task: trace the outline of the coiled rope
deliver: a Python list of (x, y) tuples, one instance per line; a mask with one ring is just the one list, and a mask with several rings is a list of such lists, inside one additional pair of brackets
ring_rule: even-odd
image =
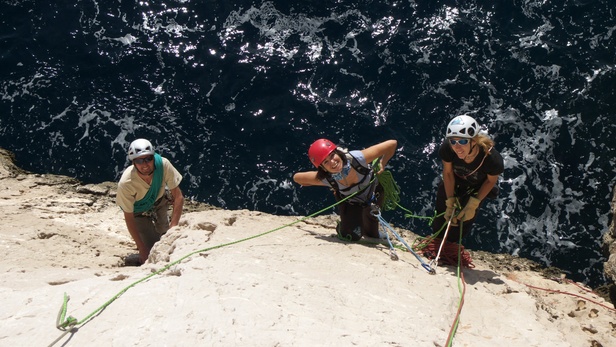
[(474, 268), (475, 266), (472, 262), (472, 258), (470, 254), (461, 243), (456, 243), (448, 241), (444, 237), (440, 239), (440, 231), (427, 237), (419, 237), (413, 244), (413, 249), (420, 250), (425, 257), (433, 260), (429, 263), (434, 266), (443, 265), (447, 265), (454, 266), (458, 264), (465, 268)]
[[(437, 266), (440, 264), (453, 266), (459, 264), (463, 267), (470, 268), (474, 268), (470, 254), (461, 243), (461, 239), (463, 224), (460, 224), (460, 238), (459, 243), (449, 242), (447, 239), (449, 229), (453, 224), (453, 217), (457, 211), (454, 212), (447, 223), (442, 226), (438, 231), (426, 237), (418, 237), (412, 247), (421, 250), (426, 257), (433, 260), (430, 264)], [(430, 226), (435, 218), (444, 215), (444, 212), (433, 217), (425, 217), (430, 219)], [(456, 210), (462, 208), (458, 202)], [(440, 234), (445, 231), (444, 236), (440, 237)]]
[(390, 171), (387, 170), (378, 175), (379, 182), (383, 188), (384, 192), (383, 191), (384, 197), (383, 204), (380, 210), (386, 211), (390, 211), (395, 209), (399, 204), (400, 198), (399, 196), (400, 192), (400, 188), (395, 181)]

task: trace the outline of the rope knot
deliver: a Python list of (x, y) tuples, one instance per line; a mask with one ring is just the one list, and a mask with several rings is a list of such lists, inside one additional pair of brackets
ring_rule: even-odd
[(72, 329), (72, 327), (76, 326), (79, 320), (72, 316), (70, 316), (66, 318), (65, 321), (58, 325), (57, 326), (58, 329), (61, 330), (68, 330)]

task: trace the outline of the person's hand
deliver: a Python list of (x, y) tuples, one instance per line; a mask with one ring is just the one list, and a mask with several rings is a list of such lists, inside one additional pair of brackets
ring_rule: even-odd
[(460, 212), (456, 217), (456, 219), (457, 219), (464, 222), (473, 219), (475, 216), (476, 210), (481, 202), (478, 198), (470, 197), (466, 205)]
[(372, 167), (374, 171), (377, 175), (380, 175), (385, 169), (384, 165), (383, 164), (383, 156), (381, 156), (377, 158), (372, 162)]
[(378, 175), (382, 174), (385, 170), (385, 165), (383, 165), (383, 157), (380, 157), (378, 166), (379, 165), (378, 169), (377, 174)]
[(456, 203), (456, 199), (455, 197), (454, 197), (447, 198), (446, 203), (446, 205), (447, 207), (444, 216), (445, 220), (448, 222), (451, 218), (454, 212)]
[(144, 264), (148, 259), (149, 254), (150, 250), (148, 249), (139, 249), (139, 256), (141, 264)]

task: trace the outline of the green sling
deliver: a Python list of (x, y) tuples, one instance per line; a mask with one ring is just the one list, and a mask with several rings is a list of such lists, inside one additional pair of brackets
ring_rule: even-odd
[(141, 200), (134, 202), (134, 213), (139, 213), (147, 211), (151, 209), (156, 201), (157, 196), (163, 181), (163, 172), (162, 157), (158, 154), (155, 153), (154, 156), (155, 170), (154, 168), (153, 178), (149, 189), (145, 196)]

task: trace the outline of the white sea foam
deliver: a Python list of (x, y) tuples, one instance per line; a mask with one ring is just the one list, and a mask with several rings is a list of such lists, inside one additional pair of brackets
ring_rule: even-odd
[[(115, 162), (105, 169), (117, 175), (127, 165), (125, 151), (133, 137), (147, 134), (156, 139), (162, 151), (180, 165), (189, 192), (224, 208), (250, 208), (287, 213), (311, 213), (324, 203), (323, 190), (300, 189), (289, 180), (289, 172), (309, 167), (304, 151), (314, 136), (332, 136), (346, 143), (363, 147), (386, 137), (397, 137), (401, 146), (391, 168), (402, 186), (401, 203), (424, 215), (433, 214), (434, 189), (441, 179), (441, 163), (435, 153), (442, 140), (444, 126), (453, 115), (469, 113), (488, 129), (505, 161), (498, 200), (486, 202), (472, 239), (473, 245), (526, 256), (532, 254), (547, 264), (567, 258), (566, 251), (584, 252), (595, 276), (600, 269), (598, 241), (607, 228), (616, 159), (610, 156), (616, 124), (611, 121), (609, 92), (615, 64), (605, 60), (616, 26), (594, 13), (570, 17), (571, 11), (553, 11), (542, 1), (525, 1), (512, 7), (511, 23), (495, 8), (487, 10), (473, 3), (419, 6), (413, 2), (396, 3), (397, 9), (376, 13), (357, 3), (304, 12), (270, 1), (222, 6), (212, 17), (191, 2), (121, 6), (99, 2), (85, 3), (73, 27), (62, 32), (71, 40), (54, 44), (85, 54), (82, 60), (45, 49), (45, 56), (15, 56), (0, 84), (0, 97), (4, 105), (2, 138), (20, 138), (21, 154), (42, 143), (48, 157), (83, 157), (82, 148), (95, 148)], [(77, 176), (93, 172), (82, 160), (66, 169)], [(426, 233), (430, 230), (423, 221), (412, 222), (401, 217), (395, 221)], [(43, 14), (29, 13), (34, 30), (40, 30)], [(112, 79), (95, 72), (99, 70), (115, 72)], [(50, 171), (71, 163), (51, 163)], [(28, 52), (36, 54), (38, 45)]]

